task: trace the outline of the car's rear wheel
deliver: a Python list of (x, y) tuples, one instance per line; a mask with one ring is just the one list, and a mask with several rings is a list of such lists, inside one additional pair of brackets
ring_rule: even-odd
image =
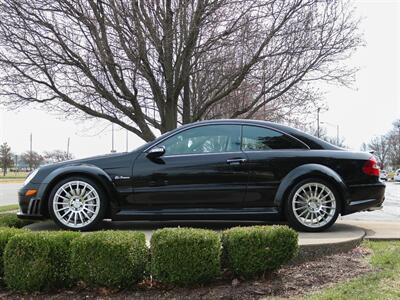
[(322, 231), (333, 225), (337, 218), (340, 210), (340, 202), (336, 190), (328, 183), (319, 179), (308, 179), (298, 183), (290, 192), (285, 208), (286, 217), (290, 225), (294, 228), (301, 231), (315, 232)]
[(49, 211), (52, 218), (59, 226), (65, 229), (80, 231), (90, 230), (96, 228), (104, 218), (107, 203), (106, 196), (101, 187), (91, 179), (83, 177), (70, 177), (59, 182), (52, 190), (49, 200)]

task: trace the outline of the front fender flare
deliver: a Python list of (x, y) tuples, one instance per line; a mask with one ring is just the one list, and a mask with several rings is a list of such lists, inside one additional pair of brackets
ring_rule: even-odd
[[(48, 202), (48, 198), (53, 188), (57, 182), (69, 176), (85, 176), (94, 180), (100, 184), (104, 189), (108, 197), (111, 207), (115, 207), (116, 201), (118, 201), (117, 192), (114, 184), (110, 176), (102, 169), (94, 165), (86, 164), (82, 165), (72, 165), (58, 168), (49, 173), (43, 180), (38, 190), (38, 198), (41, 199), (43, 204)], [(47, 205), (41, 205), (41, 210), (43, 214), (45, 209), (47, 209)]]
[(309, 178), (319, 178), (327, 181), (333, 185), (336, 189), (342, 199), (343, 204), (348, 203), (349, 199), (349, 192), (347, 187), (340, 175), (336, 172), (330, 168), (324, 165), (316, 164), (306, 164), (298, 167), (294, 169), (285, 176), (279, 185), (274, 200), (274, 204), (281, 209), (282, 209), (285, 202), (288, 194), (295, 185), (302, 180)]

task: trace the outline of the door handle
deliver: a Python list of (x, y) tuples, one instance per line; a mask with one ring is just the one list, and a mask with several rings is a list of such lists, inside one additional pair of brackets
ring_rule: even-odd
[(234, 165), (239, 165), (246, 162), (248, 160), (244, 158), (237, 158), (235, 159), (229, 159), (225, 162), (227, 162), (227, 164)]

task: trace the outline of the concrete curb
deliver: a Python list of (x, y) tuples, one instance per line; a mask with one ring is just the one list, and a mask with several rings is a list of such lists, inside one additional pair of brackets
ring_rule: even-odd
[(297, 257), (293, 261), (294, 263), (305, 262), (303, 261), (313, 260), (325, 256), (347, 252), (356, 247), (360, 245), (365, 235), (365, 233), (362, 237), (345, 241), (334, 243), (329, 243), (314, 245), (299, 245), (299, 253)]
[(299, 253), (292, 263), (296, 263), (315, 259), (321, 257), (346, 252), (356, 247), (362, 242), (366, 235), (366, 233), (364, 229), (357, 226), (339, 223), (341, 224), (335, 224), (332, 228), (325, 232), (321, 233), (299, 233)]

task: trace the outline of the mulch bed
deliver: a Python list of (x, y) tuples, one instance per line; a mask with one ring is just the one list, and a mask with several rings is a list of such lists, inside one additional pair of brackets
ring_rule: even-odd
[(262, 278), (246, 281), (239, 279), (222, 279), (208, 286), (191, 288), (186, 288), (150, 287), (151, 282), (144, 282), (136, 290), (122, 291), (111, 291), (107, 289), (90, 289), (82, 287), (71, 290), (62, 290), (55, 293), (43, 293), (24, 295), (0, 290), (0, 299), (53, 299), (57, 300), (63, 299), (166, 299), (260, 299), (269, 296), (284, 297), (299, 296), (328, 287), (335, 283), (342, 282), (372, 271), (365, 257), (371, 254), (367, 248), (357, 247), (349, 252), (328, 256), (315, 260), (293, 265), (286, 266), (275, 272), (269, 273)]

